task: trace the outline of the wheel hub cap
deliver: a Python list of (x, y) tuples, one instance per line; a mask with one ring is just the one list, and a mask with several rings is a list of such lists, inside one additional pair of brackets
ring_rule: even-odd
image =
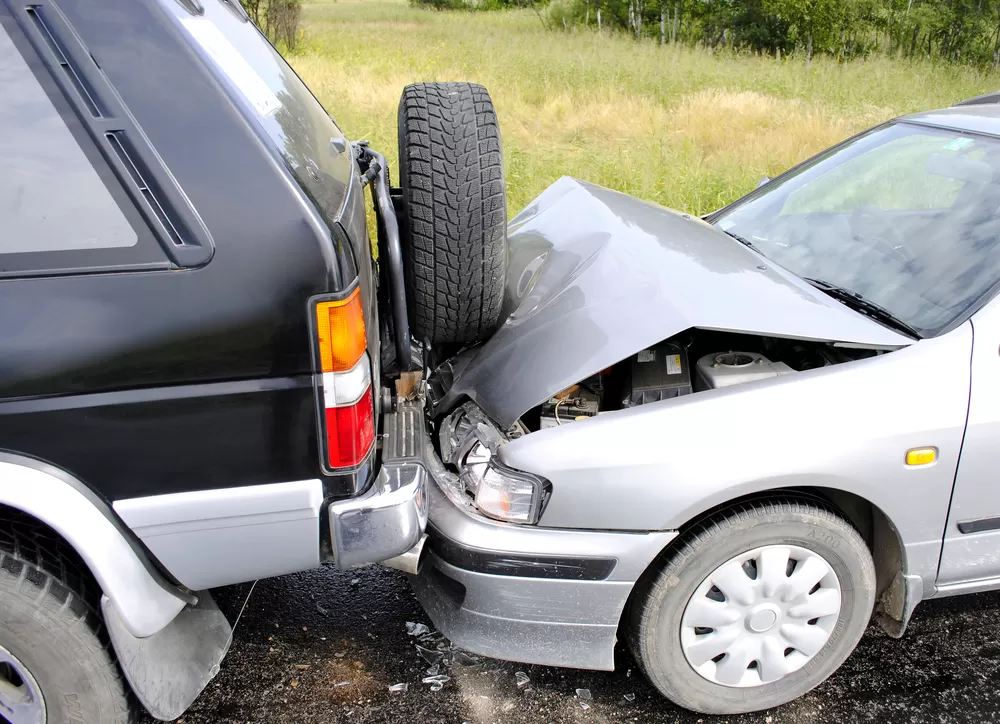
[(0, 645), (0, 720), (14, 724), (46, 724), (46, 711), (40, 688), (34, 678), (23, 664), (4, 647)]
[(751, 632), (761, 633), (765, 632), (772, 628), (777, 621), (780, 614), (780, 609), (771, 604), (764, 604), (753, 611), (746, 619), (747, 627)]
[(751, 687), (772, 683), (801, 668), (825, 646), (838, 620), (842, 600), (839, 580), (831, 565), (815, 551), (792, 545), (772, 545), (755, 549), (739, 555), (722, 564), (701, 583), (688, 602), (682, 615), (680, 636), (682, 649), (688, 662), (701, 676), (715, 683), (732, 687)]

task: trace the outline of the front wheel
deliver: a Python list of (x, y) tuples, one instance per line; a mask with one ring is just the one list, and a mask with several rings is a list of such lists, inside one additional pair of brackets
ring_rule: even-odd
[(708, 520), (688, 535), (662, 569), (638, 587), (630, 615), (629, 634), (632, 651), (651, 683), (668, 698), (687, 709), (712, 714), (734, 714), (771, 708), (795, 699), (821, 683), (837, 669), (857, 645), (869, 621), (874, 604), (875, 571), (866, 543), (851, 525), (831, 511), (808, 502), (786, 501), (749, 503)]

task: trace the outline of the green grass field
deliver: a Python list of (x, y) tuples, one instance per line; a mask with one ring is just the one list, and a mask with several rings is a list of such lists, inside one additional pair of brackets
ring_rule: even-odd
[(509, 213), (514, 214), (557, 177), (571, 175), (677, 208), (704, 214), (752, 189), (762, 175), (772, 176), (820, 150), (868, 126), (903, 113), (949, 105), (961, 99), (1000, 88), (1000, 76), (958, 66), (877, 58), (840, 64), (828, 58), (781, 60), (635, 42), (623, 36), (581, 29), (570, 33), (546, 31), (531, 10), (482, 13), (442, 12), (411, 7), (403, 0), (340, 0), (308, 3), (304, 10), (303, 40), (289, 59), (351, 139), (368, 139), (394, 161), (396, 153), (396, 108), (403, 85), (420, 80), (470, 80), (488, 87), (499, 114), (505, 154)]

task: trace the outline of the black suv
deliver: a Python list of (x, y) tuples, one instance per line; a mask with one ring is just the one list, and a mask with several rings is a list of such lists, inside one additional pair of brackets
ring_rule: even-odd
[[(380, 561), (411, 570), (419, 556), (427, 518), (421, 452), (428, 444), (423, 408), (430, 349), (447, 352), (489, 336), (500, 314), (505, 258), (505, 205), (499, 134), (490, 99), (483, 87), (463, 83), (409, 85), (400, 103), (400, 186), (390, 187), (386, 160), (363, 143), (352, 144), (234, 0), (0, 0), (0, 363), (0, 717), (15, 722), (115, 722), (128, 720), (129, 688), (156, 718), (178, 717), (208, 682), (229, 645), (232, 629), (205, 589), (332, 563), (343, 568)], [(364, 195), (371, 188), (377, 240), (368, 239)]]

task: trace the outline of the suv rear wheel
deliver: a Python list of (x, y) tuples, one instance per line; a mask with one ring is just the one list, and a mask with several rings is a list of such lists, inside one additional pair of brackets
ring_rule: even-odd
[(129, 720), (129, 699), (95, 606), (101, 594), (74, 552), (45, 528), (19, 515), (4, 511), (0, 512), (0, 622), (0, 721), (55, 724), (78, 722), (97, 724), (123, 724)]
[(503, 294), (506, 253), (506, 201), (499, 128), (491, 99), (484, 86), (468, 83), (422, 83), (405, 87), (398, 109), (399, 168), (402, 199), (401, 232), (410, 321), (415, 338), (438, 344), (472, 343), (489, 337), (498, 323)]

